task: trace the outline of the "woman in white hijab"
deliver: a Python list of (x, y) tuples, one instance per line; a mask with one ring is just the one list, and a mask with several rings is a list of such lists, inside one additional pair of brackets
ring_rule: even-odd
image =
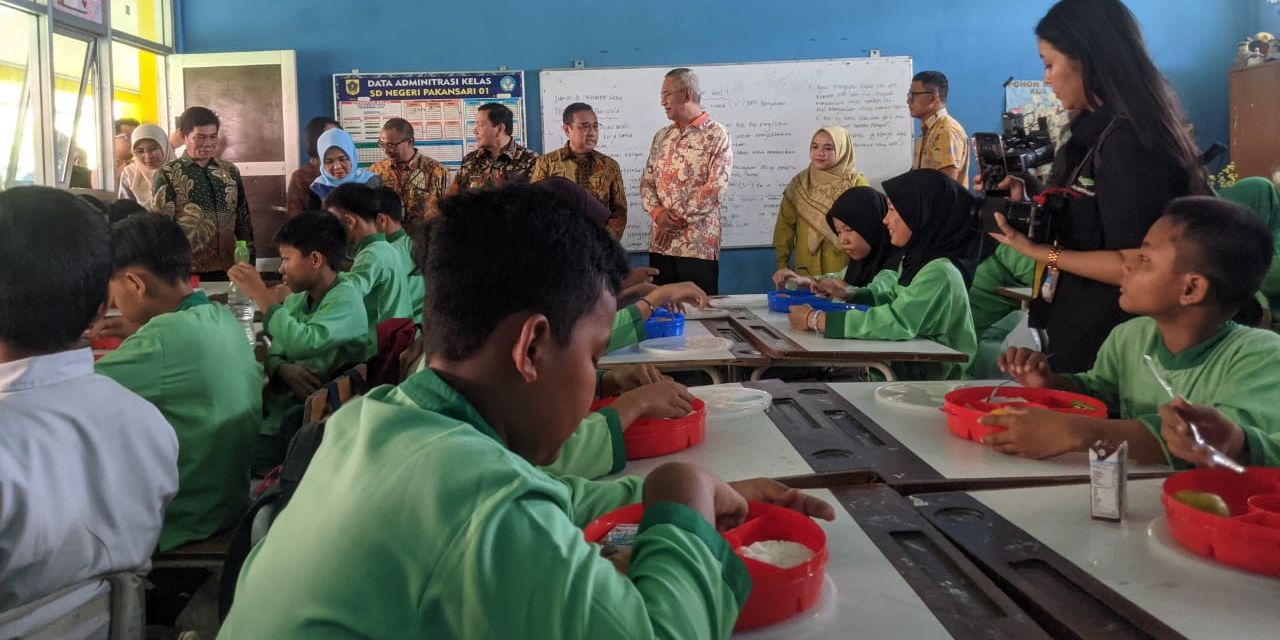
[(131, 143), (134, 161), (122, 169), (117, 197), (134, 200), (147, 209), (152, 209), (152, 178), (156, 170), (175, 157), (166, 132), (156, 125), (144, 124), (134, 129), (131, 136)]

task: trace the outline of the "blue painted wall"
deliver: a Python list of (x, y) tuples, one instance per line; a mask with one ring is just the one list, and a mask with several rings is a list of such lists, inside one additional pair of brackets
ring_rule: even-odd
[[(541, 140), (536, 70), (567, 67), (580, 58), (590, 67), (716, 63), (863, 56), (873, 47), (888, 55), (913, 55), (915, 70), (940, 69), (951, 78), (951, 110), (971, 132), (996, 128), (1002, 104), (1001, 85), (1006, 78), (1033, 79), (1042, 76), (1032, 28), (1051, 4), (1051, 0), (809, 0), (800, 4), (750, 0), (708, 0), (700, 4), (674, 0), (586, 3), (575, 0), (493, 0), (479, 4), (392, 0), (334, 2), (310, 0), (179, 0), (179, 45), (185, 53), (285, 49), (297, 50), (300, 119), (332, 112), (331, 74), (356, 69), (367, 72), (482, 70), (505, 66), (526, 71), (531, 95), (528, 105), (530, 140)], [(1274, 8), (1255, 0), (1130, 0), (1155, 58), (1182, 95), (1202, 143), (1227, 140), (1227, 69), (1239, 38), (1263, 27), (1275, 28)], [(773, 269), (772, 249), (725, 250), (721, 267), (721, 293), (763, 290)]]

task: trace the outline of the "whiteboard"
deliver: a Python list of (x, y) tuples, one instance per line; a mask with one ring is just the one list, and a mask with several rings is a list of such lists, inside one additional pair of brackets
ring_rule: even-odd
[[(874, 185), (911, 168), (912, 123), (905, 101), (912, 77), (911, 57), (890, 57), (691, 66), (700, 76), (703, 93), (702, 105), (713, 118), (726, 126), (732, 138), (734, 158), (730, 186), (722, 202), (722, 247), (769, 246), (783, 191), (795, 174), (809, 165), (808, 150), (812, 135), (821, 125), (836, 124), (847, 127), (854, 139), (858, 167)], [(564, 146), (562, 111), (570, 102), (585, 102), (593, 106), (602, 127), (597, 149), (619, 161), (625, 182), (628, 205), (628, 224), (622, 243), (628, 250), (647, 251), (650, 221), (641, 204), (639, 182), (654, 134), (669, 123), (659, 104), (660, 87), (669, 66), (613, 68), (542, 70), (540, 76), (544, 152)]]

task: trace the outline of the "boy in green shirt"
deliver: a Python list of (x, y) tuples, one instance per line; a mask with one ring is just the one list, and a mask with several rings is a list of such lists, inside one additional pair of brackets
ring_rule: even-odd
[(412, 318), (413, 304), (408, 291), (408, 275), (406, 266), (398, 251), (388, 243), (386, 236), (377, 229), (378, 201), (374, 190), (361, 184), (347, 183), (336, 187), (325, 200), (324, 205), (327, 211), (337, 217), (346, 231), (348, 243), (354, 248), (355, 258), (346, 278), (363, 297), (371, 339), (376, 345), (378, 324), (394, 318)]
[(304, 400), (326, 382), (346, 368), (370, 359), (376, 350), (370, 338), (363, 298), (351, 283), (339, 275), (335, 267), (344, 259), (346, 233), (334, 215), (310, 210), (290, 219), (277, 234), (284, 286), (269, 290), (255, 268), (246, 264), (235, 265), (228, 273), (233, 283), (264, 311), (264, 327), (272, 339), (265, 366), (270, 382), (265, 394), (265, 413), (254, 454), (254, 472), (265, 474), (281, 462), (292, 434), (300, 427)]
[[(535, 467), (552, 463), (586, 411), (596, 389), (595, 361), (603, 355), (615, 309), (614, 295), (627, 269), (624, 250), (601, 228), (530, 185), (515, 185), (446, 198), (430, 224), (430, 244), (421, 269), (431, 283), (426, 304), (429, 367), (396, 387), (382, 386), (345, 406), (330, 418), (324, 438), (292, 500), (247, 559), (221, 637), (394, 638), (727, 638), (749, 589), (747, 571), (716, 530), (740, 522), (748, 499), (764, 499), (827, 519), (834, 514), (826, 503), (762, 478), (729, 485), (693, 465), (674, 463), (655, 469), (648, 477), (596, 482), (550, 475)], [(625, 576), (583, 539), (581, 528), (609, 510), (643, 499), (646, 509)], [(473, 296), (497, 280), (509, 285), (493, 295)], [(532, 246), (538, 251), (485, 251), (492, 247)]]
[(1242, 428), (1224, 452), (1247, 464), (1274, 464), (1280, 423), (1280, 404), (1275, 401), (1280, 382), (1280, 335), (1239, 325), (1230, 321), (1241, 305), (1251, 299), (1272, 259), (1271, 237), (1260, 221), (1239, 205), (1208, 197), (1187, 197), (1174, 200), (1147, 233), (1140, 248), (1127, 259), (1120, 285), (1120, 307), (1129, 313), (1143, 315), (1116, 327), (1101, 347), (1091, 371), (1065, 376), (1054, 373), (1041, 353), (1012, 348), (1000, 358), (1000, 368), (1026, 387), (1051, 387), (1091, 395), (1107, 403), (1115, 420), (1090, 419), (1039, 409), (1010, 408), (1006, 414), (982, 418), (983, 423), (1008, 428), (984, 441), (1002, 452), (1040, 458), (1086, 449), (1098, 440), (1128, 441), (1130, 457), (1143, 462), (1163, 462), (1182, 467), (1161, 435), (1159, 408), (1169, 400), (1142, 357), (1151, 356), (1168, 382), (1190, 402), (1210, 405)]
[(95, 365), (96, 372), (111, 378), (156, 406), (175, 431), (179, 445), (179, 490), (165, 512), (158, 548), (162, 552), (192, 541), (203, 540), (234, 524), (247, 507), (252, 443), (260, 425), (262, 409), (262, 370), (245, 338), (244, 329), (224, 306), (211, 303), (204, 293), (191, 290), (192, 249), (177, 222), (160, 216), (138, 215), (118, 223), (113, 230), (113, 272), (109, 293), (126, 321), (140, 327)]
[(403, 226), (403, 207), (401, 199), (393, 189), (383, 186), (375, 190), (379, 205), (376, 226), (379, 232), (384, 234), (387, 240), (401, 256), (408, 277), (406, 286), (411, 302), (414, 324), (420, 326), (422, 319), (422, 309), (425, 283), (421, 273), (417, 271), (413, 258), (413, 241)]

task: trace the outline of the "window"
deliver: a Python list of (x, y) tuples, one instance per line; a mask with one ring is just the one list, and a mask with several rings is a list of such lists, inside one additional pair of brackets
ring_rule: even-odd
[(56, 183), (62, 186), (79, 187), (100, 187), (104, 185), (101, 173), (100, 134), (102, 130), (97, 107), (98, 83), (96, 49), (92, 39), (56, 32), (52, 40), (54, 77), (53, 107), (54, 117), (54, 167)]
[(142, 123), (158, 124), (167, 131), (169, 127), (163, 109), (165, 70), (164, 56), (120, 42), (112, 42), (112, 70), (114, 119), (133, 118)]
[(172, 52), (172, 0), (0, 0), (0, 121), (0, 189), (29, 184), (114, 189), (115, 177), (130, 155), (113, 136), (113, 120), (130, 118), (167, 127), (166, 92), (166, 56)]
[(0, 188), (46, 182), (40, 157), (39, 114), (37, 23), (35, 16), (0, 5), (0, 33), (7, 34), (0, 42)]
[(111, 26), (113, 30), (162, 45), (169, 45), (171, 36), (168, 17), (170, 9), (170, 0), (112, 0), (110, 4), (111, 10)]

